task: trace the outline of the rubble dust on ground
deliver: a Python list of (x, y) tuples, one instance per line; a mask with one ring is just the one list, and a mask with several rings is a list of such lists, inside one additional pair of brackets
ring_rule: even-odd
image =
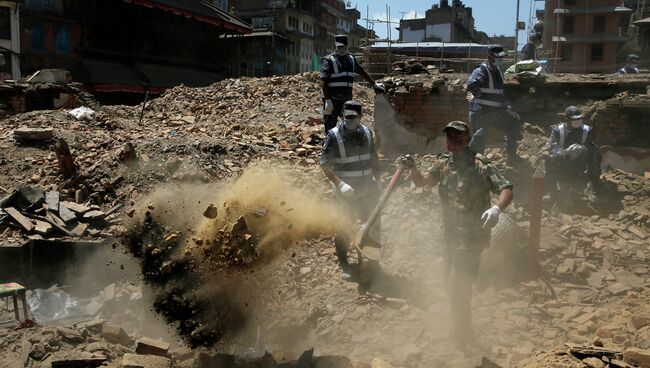
[[(525, 161), (519, 168), (505, 167), (500, 149), (491, 146), (486, 152), (515, 184), (515, 202), (506, 214), (523, 237), (513, 238), (504, 256), (486, 264), (488, 276), (476, 291), (473, 316), (480, 346), (468, 352), (457, 351), (448, 339), (450, 312), (443, 280), (440, 203), (434, 189), (413, 188), (408, 181), (400, 183), (382, 215), (384, 255), (375, 283), (363, 291), (357, 283), (341, 280), (330, 235), (335, 226), (327, 218), (330, 187), (317, 165), (323, 135), (320, 123), (320, 86), (316, 72), (296, 76), (226, 80), (206, 88), (175, 87), (147, 104), (142, 122), (137, 119), (142, 107), (101, 106), (92, 119), (79, 121), (62, 111), (32, 112), (9, 117), (0, 123), (0, 188), (3, 196), (12, 192), (19, 183), (42, 187), (45, 192), (59, 191), (61, 201), (76, 202), (77, 192), (85, 203), (105, 213), (121, 204), (97, 237), (128, 234), (130, 249), (139, 259), (145, 281), (155, 289), (152, 305), (196, 348), (156, 346), (174, 367), (234, 366), (251, 356), (259, 366), (306, 361), (337, 362), (335, 366), (368, 366), (376, 357), (396, 367), (479, 367), (484, 357), (504, 367), (588, 366), (608, 354), (615, 360), (637, 361), (650, 346), (648, 243), (650, 178), (609, 168), (604, 171), (610, 201), (600, 207), (586, 206), (579, 211), (561, 211), (545, 206), (540, 249), (543, 280), (525, 281), (519, 271), (495, 277), (494, 270), (512, 269), (524, 259), (529, 215), (531, 174), (543, 158), (548, 132), (543, 128), (526, 123), (519, 153)], [(46, 325), (18, 330), (0, 329), (0, 350), (10, 352), (13, 362), (46, 365), (60, 353), (90, 352), (116, 366), (137, 358), (137, 340), (147, 332), (128, 331), (110, 321), (91, 326), (70, 324), (65, 331)], [(74, 181), (64, 177), (48, 142), (17, 142), (12, 132), (20, 127), (53, 128), (53, 137), (66, 139), (80, 173)], [(3, 239), (22, 243), (34, 235), (11, 221), (0, 230)], [(372, 90), (355, 85), (355, 94), (364, 105), (364, 122), (372, 122)], [(294, 172), (285, 183), (282, 169), (270, 165), (250, 166), (261, 158), (280, 161)], [(385, 181), (392, 174), (394, 157), (380, 157)], [(566, 347), (564, 343), (586, 344), (592, 353)], [(435, 157), (424, 155), (417, 160), (424, 170)], [(122, 298), (136, 291), (120, 286)], [(104, 298), (104, 290), (93, 298)]]

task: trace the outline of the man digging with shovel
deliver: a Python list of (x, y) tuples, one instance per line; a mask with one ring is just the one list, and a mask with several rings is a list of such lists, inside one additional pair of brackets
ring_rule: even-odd
[[(442, 130), (446, 135), (446, 145), (449, 152), (439, 156), (435, 164), (423, 176), (418, 170), (412, 157), (406, 156), (403, 160), (410, 169), (412, 182), (418, 187), (437, 184), (442, 207), (444, 240), (446, 244), (445, 257), (446, 266), (450, 272), (445, 275), (450, 297), (453, 325), (452, 336), (462, 350), (475, 343), (471, 319), (471, 308), (472, 286), (478, 271), (482, 252), (490, 243), (491, 229), (498, 221), (499, 215), (510, 203), (513, 197), (512, 184), (502, 176), (492, 163), (484, 156), (470, 150), (468, 146), (471, 137), (469, 125), (460, 121), (453, 121)], [(500, 195), (497, 204), (490, 207), (490, 192)]]
[[(358, 219), (365, 221), (369, 216), (376, 203), (381, 192), (380, 172), (373, 134), (369, 128), (361, 124), (362, 107), (357, 101), (346, 101), (343, 107), (344, 120), (335, 127), (329, 130), (324, 141), (320, 161), (321, 168), (323, 172), (333, 185), (337, 199), (344, 203), (351, 221)], [(347, 280), (351, 277), (347, 256), (350, 239), (338, 233), (335, 238), (336, 253), (342, 270), (342, 278)], [(370, 229), (378, 233), (378, 223)]]

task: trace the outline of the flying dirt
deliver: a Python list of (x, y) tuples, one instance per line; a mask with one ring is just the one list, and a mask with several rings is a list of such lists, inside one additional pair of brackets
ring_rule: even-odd
[(336, 231), (346, 231), (341, 209), (331, 202), (324, 202), (319, 194), (322, 190), (299, 184), (299, 174), (289, 168), (267, 162), (257, 162), (248, 167), (239, 178), (229, 183), (209, 184), (188, 184), (164, 185), (142, 200), (125, 237), (126, 244), (134, 255), (140, 258), (145, 279), (159, 289), (154, 306), (169, 322), (177, 323), (178, 331), (193, 346), (215, 344), (228, 330), (235, 330), (245, 322), (246, 316), (238, 305), (233, 288), (240, 288), (237, 274), (253, 272), (256, 267), (270, 261), (278, 254), (297, 244), (301, 240), (322, 236), (330, 236)]

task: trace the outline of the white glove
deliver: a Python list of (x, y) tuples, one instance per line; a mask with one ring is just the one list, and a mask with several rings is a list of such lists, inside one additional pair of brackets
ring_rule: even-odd
[(484, 229), (490, 229), (496, 225), (498, 221), (499, 217), (501, 211), (499, 207), (496, 205), (485, 211), (481, 217), (481, 221), (482, 219), (484, 221), (482, 227)]
[(383, 83), (379, 83), (375, 82), (373, 86), (373, 90), (374, 89), (377, 91), (385, 92), (385, 85)]
[(570, 158), (571, 159), (576, 159), (580, 157), (586, 151), (586, 147), (584, 145), (580, 145), (580, 144), (575, 143), (571, 145), (566, 149), (567, 154)]
[(354, 189), (346, 183), (344, 181), (340, 181), (337, 187), (340, 193), (344, 195), (351, 195), (354, 191)]
[(332, 113), (334, 108), (333, 103), (331, 99), (329, 99), (325, 101), (324, 112), (325, 115), (329, 115)]

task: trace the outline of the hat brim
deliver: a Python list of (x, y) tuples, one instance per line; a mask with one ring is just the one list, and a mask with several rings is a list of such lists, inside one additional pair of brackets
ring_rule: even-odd
[(576, 120), (583, 119), (584, 117), (584, 115), (580, 114), (579, 115), (575, 115), (575, 116), (568, 117), (569, 120)]
[(343, 110), (343, 115), (346, 116), (359, 116), (359, 113), (357, 111), (353, 110)]
[(442, 129), (443, 133), (447, 133), (450, 130), (454, 130), (460, 132), (467, 132), (469, 131), (467, 128), (459, 126), (446, 126), (443, 130)]
[(346, 44), (339, 42), (335, 42), (335, 46), (338, 47), (347, 46)]
[(506, 56), (507, 56), (507, 52), (503, 51), (499, 52), (492, 53), (492, 55), (498, 58), (502, 58)]

